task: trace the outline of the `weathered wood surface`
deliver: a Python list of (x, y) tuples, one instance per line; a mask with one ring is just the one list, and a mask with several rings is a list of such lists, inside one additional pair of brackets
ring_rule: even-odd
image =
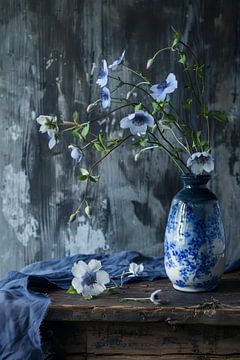
[[(227, 255), (229, 260), (234, 253), (240, 255), (239, 235), (240, 229), (238, 200), (240, 196), (239, 141), (240, 137), (239, 104), (239, 61), (240, 57), (239, 34), (240, 2), (236, 0), (198, 0), (192, 1), (158, 0), (0, 0), (0, 129), (1, 133), (0, 152), (0, 224), (1, 232), (0, 277), (8, 270), (17, 269), (36, 260), (55, 258), (70, 254), (135, 249), (147, 254), (159, 254), (162, 250), (164, 228), (171, 199), (180, 186), (177, 171), (165, 155), (159, 152), (148, 154), (136, 164), (133, 159), (132, 150), (126, 146), (110, 158), (102, 168), (103, 176), (98, 186), (91, 190), (90, 198), (96, 201), (91, 221), (81, 215), (73, 226), (67, 226), (68, 215), (78, 205), (83, 189), (75, 178), (78, 171), (74, 166), (66, 149), (67, 141), (58, 146), (51, 155), (47, 147), (47, 139), (39, 133), (34, 119), (40, 114), (62, 114), (68, 118), (76, 109), (83, 116), (87, 104), (98, 96), (97, 89), (94, 84), (97, 73), (96, 69), (92, 80), (89, 75), (94, 63), (98, 66), (104, 56), (111, 61), (126, 47), (126, 60), (138, 69), (142, 69), (155, 50), (170, 43), (171, 25), (182, 32), (185, 38), (197, 51), (204, 62), (208, 63), (207, 70), (210, 80), (206, 86), (212, 108), (218, 107), (230, 114), (230, 125), (226, 128), (220, 129), (214, 138), (216, 165), (216, 173), (213, 177), (212, 186), (219, 198), (224, 220), (228, 245)], [(175, 72), (181, 85), (181, 77), (177, 67), (167, 57), (163, 57), (152, 74), (156, 80), (171, 71)], [(101, 127), (103, 131), (119, 131), (119, 117), (105, 120)], [(62, 95), (57, 93), (56, 78), (61, 79)], [(176, 101), (181, 100), (181, 86), (175, 97)]]
[[(240, 272), (225, 275), (218, 289), (208, 293), (188, 294), (174, 290), (168, 280), (161, 280), (150, 283), (134, 283), (126, 286), (112, 294), (105, 294), (91, 301), (82, 300), (78, 295), (69, 295), (62, 291), (56, 291), (49, 293), (53, 300), (42, 329), (44, 336), (49, 338), (61, 359), (89, 359), (140, 359), (144, 360), (161, 359), (177, 360), (186, 359), (210, 360), (219, 359), (240, 359)], [(157, 288), (162, 288), (162, 303), (159, 307), (149, 302), (120, 302), (123, 297), (146, 297)]]
[[(76, 295), (71, 295), (61, 290), (51, 292), (50, 295), (53, 301), (48, 311), (47, 320), (72, 321), (98, 321), (103, 322), (107, 321), (124, 322), (165, 322), (173, 325), (179, 323), (184, 324), (197, 323), (195, 324), (224, 325), (233, 325), (240, 326), (240, 272), (224, 275), (219, 286), (215, 291), (203, 293), (185, 293), (174, 290), (169, 280), (163, 279), (152, 282), (144, 282), (127, 284), (121, 289), (116, 289), (113, 294), (104, 293), (93, 300), (87, 301)], [(127, 297), (140, 298), (148, 296), (157, 289), (162, 289), (161, 295), (162, 305), (155, 305), (149, 301), (138, 302), (121, 300)]]

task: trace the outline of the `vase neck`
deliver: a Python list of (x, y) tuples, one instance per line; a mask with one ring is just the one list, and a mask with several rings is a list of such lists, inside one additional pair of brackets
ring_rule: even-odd
[(207, 184), (211, 177), (210, 175), (202, 175), (194, 176), (188, 175), (184, 175), (181, 177), (185, 188), (205, 188)]

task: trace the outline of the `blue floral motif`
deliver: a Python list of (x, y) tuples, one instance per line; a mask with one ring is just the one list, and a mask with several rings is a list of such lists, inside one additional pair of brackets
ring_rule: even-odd
[(197, 291), (209, 290), (217, 285), (223, 272), (224, 262), (224, 254), (225, 244), (224, 231), (221, 219), (218, 203), (216, 199), (212, 199), (208, 201), (197, 202), (185, 201), (176, 197), (173, 201), (170, 211), (166, 228), (164, 249), (165, 257), (165, 266), (167, 274), (175, 285), (181, 288), (193, 288)]

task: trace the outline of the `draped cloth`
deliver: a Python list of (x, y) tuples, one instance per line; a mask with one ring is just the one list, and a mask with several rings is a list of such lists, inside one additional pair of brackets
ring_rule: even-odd
[[(80, 260), (87, 262), (94, 258), (102, 262), (103, 269), (107, 271), (112, 277), (120, 274), (124, 271), (128, 271), (129, 263), (134, 262), (139, 264), (144, 263), (144, 270), (137, 278), (138, 281), (152, 281), (157, 278), (166, 277), (164, 266), (163, 257), (147, 257), (137, 252), (131, 251), (127, 251), (104, 255), (77, 255), (56, 260), (44, 261), (34, 263), (23, 268), (20, 272), (9, 272), (5, 279), (0, 282), (0, 360), (33, 360), (44, 359), (43, 351), (41, 347), (40, 326), (43, 320), (51, 300), (45, 293), (47, 288), (57, 287), (55, 288), (66, 289), (70, 286), (72, 279), (71, 269), (74, 263)], [(240, 264), (237, 262), (231, 265), (227, 265), (226, 270), (231, 270)], [(133, 281), (134, 279), (128, 277), (127, 281)]]

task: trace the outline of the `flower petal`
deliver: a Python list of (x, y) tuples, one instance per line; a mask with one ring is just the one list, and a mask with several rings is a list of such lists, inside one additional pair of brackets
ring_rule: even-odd
[(47, 120), (45, 115), (40, 115), (37, 119), (36, 117), (36, 121), (40, 124), (42, 124), (40, 125), (44, 124)]
[(75, 262), (71, 270), (73, 275), (73, 276), (81, 278), (88, 270), (88, 265), (83, 261), (81, 260), (76, 263)]
[(102, 265), (101, 266), (101, 261), (95, 259), (91, 259), (89, 263), (88, 264), (88, 268), (90, 272), (95, 272), (101, 269)]
[(85, 285), (82, 290), (82, 295), (85, 296), (89, 295), (94, 296), (96, 296), (102, 293), (106, 288), (105, 286), (100, 284), (95, 283), (90, 285), (89, 286)]
[(72, 285), (79, 295), (80, 293), (81, 295), (83, 288), (81, 279), (74, 277), (72, 281)]
[(52, 137), (51, 137), (48, 143), (48, 146), (50, 150), (57, 144), (57, 142), (54, 136)]
[(123, 117), (125, 118), (121, 119), (120, 123), (120, 127), (123, 129), (128, 128), (130, 127), (132, 123), (130, 119), (129, 120), (129, 116), (126, 116), (128, 117)]
[(102, 270), (101, 270), (97, 272), (96, 275), (96, 279), (97, 283), (105, 285), (106, 284), (110, 282), (110, 278), (108, 273), (106, 271)]

